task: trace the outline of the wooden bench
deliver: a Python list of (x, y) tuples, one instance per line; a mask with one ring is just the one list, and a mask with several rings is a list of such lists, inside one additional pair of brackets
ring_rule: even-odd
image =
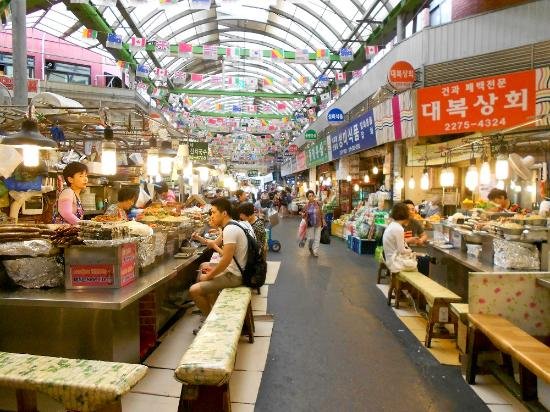
[(16, 393), (18, 411), (32, 412), (37, 411), (37, 392), (42, 393), (63, 404), (64, 409), (78, 411), (98, 411), (107, 412), (122, 411), (121, 396), (127, 392), (143, 378), (147, 371), (147, 367), (142, 365), (90, 360), (72, 359), (14, 353), (0, 352), (0, 386), (15, 389)]
[(468, 333), (467, 329), (468, 321), (469, 305), (466, 303), (450, 303), (450, 309), (453, 317), (457, 318), (458, 322), (457, 321), (458, 326), (456, 332), (456, 343), (462, 357), (467, 351), (467, 337)]
[[(457, 319), (450, 313), (449, 304), (455, 302), (459, 302), (463, 299), (453, 292), (426, 276), (418, 272), (400, 272), (394, 277), (392, 273), (392, 281), (395, 277), (395, 307), (399, 308), (399, 297), (402, 290), (407, 284), (417, 292), (417, 303), (421, 294), (430, 307), (428, 314), (425, 342), (425, 347), (431, 347), (431, 338), (455, 338), (457, 329)], [(454, 335), (448, 334), (434, 333), (433, 330), (435, 323), (446, 324), (450, 323), (454, 325)]]
[(379, 265), (377, 273), (377, 284), (380, 284), (382, 278), (391, 277), (391, 273), (385, 261), (384, 257), (380, 257)]
[(175, 372), (175, 378), (183, 383), (178, 411), (230, 411), (229, 382), (236, 358), (237, 346), (242, 332), (246, 330), (251, 344), (254, 340), (254, 327), (251, 303), (251, 291), (248, 287), (226, 288), (219, 295), (213, 308), (193, 342), (183, 356)]
[[(474, 384), (478, 368), (477, 362), (479, 354), (489, 341), (502, 354), (503, 368), (499, 367), (493, 363), (488, 365), (502, 383), (523, 401), (537, 401), (537, 377), (550, 384), (550, 348), (504, 318), (496, 315), (474, 314), (468, 314), (470, 328), (466, 374), (466, 378), (469, 384)], [(519, 388), (514, 379), (512, 359), (516, 360), (519, 364)]]

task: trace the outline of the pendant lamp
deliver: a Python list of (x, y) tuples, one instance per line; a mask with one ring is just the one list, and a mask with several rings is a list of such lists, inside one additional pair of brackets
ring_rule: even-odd
[(480, 169), (479, 178), (479, 183), (482, 185), (489, 185), (491, 181), (491, 173), (489, 161), (488, 160), (484, 150), (484, 152), (482, 156), (482, 164)]
[(508, 160), (506, 156), (502, 154), (501, 154), (497, 156), (497, 158), (495, 166), (495, 175), (497, 180), (504, 180), (508, 178), (509, 174), (509, 165)]
[(111, 127), (107, 126), (104, 130), (104, 139), (102, 143), (101, 164), (102, 173), (106, 175), (115, 175), (117, 171), (117, 160), (116, 145), (113, 139), (113, 131)]
[(11, 135), (7, 136), (2, 140), (2, 144), (9, 145), (16, 148), (22, 149), (23, 155), (23, 165), (30, 167), (35, 167), (39, 165), (39, 150), (53, 150), (57, 148), (57, 145), (55, 141), (44, 136), (38, 131), (38, 124), (33, 120), (27, 119), (22, 122), (21, 131)]
[(168, 175), (171, 173), (173, 160), (177, 153), (176, 151), (172, 149), (170, 141), (163, 141), (161, 144), (161, 149), (159, 150), (160, 170), (160, 175)]

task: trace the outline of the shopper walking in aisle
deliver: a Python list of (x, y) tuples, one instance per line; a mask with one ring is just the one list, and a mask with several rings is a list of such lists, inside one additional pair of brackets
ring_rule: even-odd
[(307, 228), (307, 237), (310, 254), (318, 258), (318, 253), (322, 228), (326, 225), (320, 202), (316, 199), (315, 193), (311, 190), (307, 190), (306, 195), (308, 201), (302, 212), (302, 217), (306, 220)]

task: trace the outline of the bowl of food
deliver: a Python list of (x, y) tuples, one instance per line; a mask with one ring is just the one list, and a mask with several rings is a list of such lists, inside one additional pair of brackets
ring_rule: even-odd
[(547, 219), (542, 217), (538, 215), (533, 215), (527, 217), (524, 224), (532, 226), (547, 226)]
[(503, 223), (500, 227), (504, 235), (513, 236), (520, 236), (522, 233), (524, 229), (523, 225), (516, 223), (512, 222)]

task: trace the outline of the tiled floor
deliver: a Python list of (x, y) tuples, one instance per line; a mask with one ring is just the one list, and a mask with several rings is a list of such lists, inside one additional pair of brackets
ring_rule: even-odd
[[(161, 338), (161, 344), (143, 363), (150, 367), (148, 374), (129, 394), (123, 397), (123, 411), (135, 411), (176, 412), (181, 389), (181, 384), (174, 379), (174, 369), (194, 338), (192, 330), (200, 324), (200, 315), (192, 315), (192, 310), (188, 310), (185, 315), (170, 328)], [(263, 371), (266, 363), (273, 326), (273, 320), (255, 320), (256, 331), (254, 344), (249, 344), (247, 338), (243, 337), (239, 343), (234, 371), (230, 383), (230, 398), (232, 402), (232, 410), (238, 412), (253, 412), (260, 385)], [(253, 293), (252, 304), (254, 315), (265, 317), (267, 308), (267, 298), (269, 294), (269, 287), (266, 283), (261, 289), (261, 296)], [(268, 277), (271, 285), (275, 282), (280, 265), (280, 262), (268, 262)]]
[[(470, 385), (479, 397), (486, 403), (488, 408), (492, 411), (499, 412), (522, 412), (527, 410), (493, 375), (480, 375), (476, 377), (476, 385)], [(419, 341), (423, 342), (426, 334), (426, 320), (422, 317), (411, 307), (406, 303), (400, 304), (400, 309), (393, 308), (394, 311), (404, 325)], [(456, 348), (454, 340), (446, 339), (432, 339), (431, 348), (428, 349), (433, 356), (441, 363), (451, 365), (460, 365), (458, 358), (458, 352)], [(388, 288), (387, 284), (376, 285), (384, 295), (387, 296)]]

